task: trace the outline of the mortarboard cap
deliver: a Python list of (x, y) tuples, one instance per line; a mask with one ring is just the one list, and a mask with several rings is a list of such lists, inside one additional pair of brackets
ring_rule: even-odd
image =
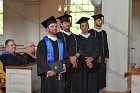
[(57, 22), (54, 16), (52, 16), (50, 17), (41, 23), (46, 29), (51, 23), (57, 23)]
[(105, 17), (101, 14), (99, 14), (97, 15), (90, 16), (95, 19), (93, 20), (96, 21), (98, 19), (102, 19), (102, 17)]
[[(70, 21), (73, 21), (71, 20), (72, 19), (72, 16), (66, 13), (64, 15), (61, 16), (56, 18), (56, 19), (59, 19), (62, 24), (62, 22), (70, 22)], [(71, 18), (71, 19), (70, 18)]]
[(76, 24), (80, 24), (88, 21), (90, 18), (86, 17), (83, 17), (77, 21)]

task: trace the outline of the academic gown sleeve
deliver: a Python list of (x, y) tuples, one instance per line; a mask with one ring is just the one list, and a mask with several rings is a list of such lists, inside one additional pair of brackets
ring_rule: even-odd
[(97, 41), (97, 40), (94, 36), (94, 47), (93, 51), (94, 49), (92, 56), (94, 60), (98, 60), (97, 59), (99, 55), (99, 47)]
[(82, 41), (82, 39), (80, 35), (78, 35), (78, 53), (80, 53), (80, 58), (78, 59), (83, 60), (85, 60), (86, 55), (85, 55), (83, 46)]
[(30, 56), (29, 54), (25, 53), (22, 55), (24, 64), (28, 64), (34, 62), (36, 62), (36, 59)]
[(109, 53), (108, 42), (107, 38), (107, 34), (104, 30), (105, 36), (105, 43), (104, 41), (105, 45), (104, 44), (105, 51), (105, 58), (109, 58)]
[(3, 64), (4, 69), (5, 71), (5, 66), (16, 66), (23, 65), (24, 64), (22, 58), (22, 57), (19, 53), (15, 53), (16, 56), (14, 56), (10, 54), (4, 54), (0, 56), (0, 59)]
[(82, 52), (81, 46), (80, 42), (79, 35), (76, 35), (77, 41), (77, 51), (81, 56)]
[(23, 65), (24, 63), (22, 55), (18, 53), (16, 53), (15, 62), (19, 63), (16, 65)]
[(48, 64), (47, 59), (46, 46), (46, 45), (44, 40), (41, 40), (38, 45), (37, 50), (37, 74), (40, 76), (46, 74), (47, 72), (51, 70)]
[(67, 51), (65, 47), (64, 48), (64, 53), (63, 60), (63, 64), (65, 64), (68, 69), (70, 65), (69, 60), (69, 56)]
[(28, 61), (29, 58), (27, 54), (25, 53), (22, 55), (24, 63), (27, 64), (29, 63), (29, 59)]
[(56, 35), (58, 39), (59, 37), (63, 42), (64, 44), (63, 36), (62, 32), (58, 32)]

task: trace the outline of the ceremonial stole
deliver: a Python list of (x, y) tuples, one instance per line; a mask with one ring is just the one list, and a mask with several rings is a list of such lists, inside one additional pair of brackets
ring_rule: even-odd
[(1, 55), (8, 55), (9, 54), (13, 56), (17, 56), (16, 55), (15, 53), (8, 52), (10, 51), (6, 51), (1, 53), (3, 54)]
[[(49, 40), (48, 36), (43, 37), (44, 41), (45, 39), (46, 47), (47, 57), (48, 63), (53, 63), (54, 61), (54, 53), (53, 46), (50, 40)], [(62, 60), (63, 58), (64, 52), (64, 48), (63, 43), (59, 38), (57, 39), (58, 43), (59, 55), (59, 60)], [(62, 74), (60, 74), (60, 79), (62, 76)]]

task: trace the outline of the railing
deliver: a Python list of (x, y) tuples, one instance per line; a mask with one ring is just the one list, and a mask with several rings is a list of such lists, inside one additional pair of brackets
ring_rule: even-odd
[[(17, 53), (21, 53), (21, 54), (25, 52), (26, 48), (25, 49), (24, 45), (16, 45), (16, 51)], [(0, 53), (4, 51), (5, 51), (5, 49), (4, 45), (0, 45)], [(35, 46), (36, 51), (37, 50), (37, 46)]]

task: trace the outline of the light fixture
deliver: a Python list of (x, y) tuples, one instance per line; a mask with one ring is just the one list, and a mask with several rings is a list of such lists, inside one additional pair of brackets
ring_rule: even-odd
[(62, 9), (62, 5), (58, 5), (58, 12), (61, 13)]
[(69, 12), (70, 5), (58, 5), (58, 12), (61, 13), (68, 13), (69, 15), (70, 11)]
[(64, 5), (64, 12), (67, 12), (68, 8), (68, 5)]
[(102, 3), (102, 0), (90, 0), (91, 4), (96, 7), (101, 7)]

